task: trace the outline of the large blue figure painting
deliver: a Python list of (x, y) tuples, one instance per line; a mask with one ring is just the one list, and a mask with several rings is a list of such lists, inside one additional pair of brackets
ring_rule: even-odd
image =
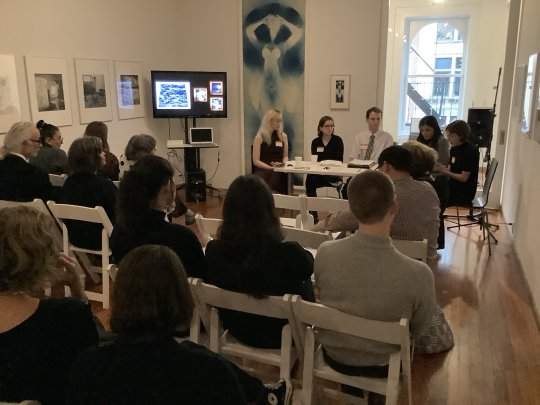
[(283, 113), (284, 128), (289, 140), (289, 157), (303, 154), (304, 88), (305, 16), (305, 0), (287, 0), (279, 1), (257, 0), (243, 0), (243, 5), (244, 107), (245, 156), (247, 172), (251, 171), (251, 146), (265, 112), (271, 108), (275, 108)]

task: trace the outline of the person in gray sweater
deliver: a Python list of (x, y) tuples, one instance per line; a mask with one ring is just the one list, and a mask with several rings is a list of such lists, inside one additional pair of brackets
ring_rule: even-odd
[[(409, 258), (396, 250), (390, 239), (390, 228), (398, 210), (393, 183), (387, 175), (377, 171), (366, 171), (354, 177), (349, 186), (349, 202), (351, 210), (358, 222), (358, 232), (346, 238), (323, 243), (317, 253), (314, 270), (321, 303), (349, 314), (373, 320), (388, 321), (398, 321), (404, 317), (409, 319), (413, 338), (428, 328), (436, 308), (436, 302), (432, 272), (426, 264)], [(337, 369), (341, 366), (351, 374), (360, 375), (382, 367), (383, 371), (389, 360), (388, 354), (396, 348), (383, 343), (351, 337), (329, 331), (319, 331), (319, 338), (324, 348), (326, 358), (331, 366)]]

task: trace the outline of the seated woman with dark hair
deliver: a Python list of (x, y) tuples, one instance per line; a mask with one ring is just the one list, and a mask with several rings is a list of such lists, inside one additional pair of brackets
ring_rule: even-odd
[[(222, 288), (245, 293), (258, 297), (262, 297), (270, 295), (301, 294), (304, 298), (313, 300), (313, 288), (310, 280), (313, 270), (313, 256), (296, 242), (284, 242), (278, 217), (275, 212), (273, 197), (267, 184), (257, 175), (239, 176), (231, 185), (226, 195), (223, 207), (223, 223), (218, 233), (218, 238), (209, 242), (206, 248), (206, 254), (208, 265), (208, 281)], [(286, 321), (230, 311), (222, 311), (224, 327), (236, 338), (246, 344), (258, 347), (277, 348), (281, 346), (281, 331)]]
[[(27, 206), (0, 209), (0, 401), (17, 402), (25, 400), (38, 400), (43, 405), (65, 404), (65, 392), (70, 368), (77, 355), (83, 350), (98, 343), (98, 336), (89, 306), (85, 303), (86, 299), (73, 260), (61, 254), (61, 238), (51, 217)], [(53, 281), (63, 281), (71, 288), (72, 298), (40, 299), (43, 289)]]
[(166, 218), (166, 213), (174, 209), (176, 189), (173, 179), (174, 172), (169, 162), (161, 157), (149, 155), (139, 160), (125, 175), (121, 181), (118, 196), (118, 206), (117, 219), (111, 239), (111, 247), (114, 259), (117, 263), (131, 250), (144, 244), (155, 244), (167, 246), (173, 250), (182, 261), (189, 276), (200, 277), (206, 274), (206, 263), (200, 242), (192, 231), (187, 227), (177, 224), (169, 223)]
[(81, 355), (73, 368), (69, 390), (69, 404), (169, 404), (178, 403), (194, 405), (218, 404), (222, 405), (263, 404), (285, 404), (290, 393), (284, 381), (270, 391), (257, 379), (247, 374), (231, 363), (203, 347), (188, 341), (178, 342), (174, 339), (176, 330), (189, 328), (194, 306), (190, 290), (182, 264), (177, 255), (167, 247), (155, 245), (145, 245), (132, 250), (120, 263), (113, 290), (110, 327), (119, 336), (113, 343), (103, 347), (90, 349)]
[[(63, 185), (59, 202), (63, 203), (88, 207), (94, 207), (99, 206), (103, 207), (109, 218), (114, 225), (117, 189), (110, 179), (98, 175), (98, 170), (104, 163), (104, 153), (100, 139), (96, 137), (83, 137), (75, 140), (70, 146), (68, 157), (71, 172)], [(94, 250), (101, 250), (101, 225), (85, 223), (78, 221), (66, 221), (70, 236), (70, 242), (79, 247)]]
[(103, 166), (99, 168), (98, 174), (104, 177), (106, 177), (113, 181), (118, 181), (120, 171), (118, 158), (110, 151), (108, 140), (108, 127), (104, 122), (98, 121), (93, 121), (86, 126), (84, 136), (92, 136), (101, 139), (105, 156), (105, 161)]
[(41, 119), (36, 125), (40, 132), (40, 141), (42, 145), (36, 156), (30, 158), (30, 163), (38, 167), (46, 173), (55, 174), (63, 174), (68, 172), (68, 159), (66, 153), (60, 148), (64, 140), (58, 127), (54, 125), (46, 123)]

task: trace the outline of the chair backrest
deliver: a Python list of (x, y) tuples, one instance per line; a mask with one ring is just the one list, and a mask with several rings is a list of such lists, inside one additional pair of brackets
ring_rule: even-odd
[(323, 211), (333, 213), (342, 211), (349, 210), (349, 205), (348, 200), (341, 199), (337, 198), (313, 197), (306, 197), (307, 205), (307, 209), (310, 211)]
[(407, 256), (411, 258), (427, 262), (428, 250), (428, 243), (427, 239), (420, 241), (414, 241), (393, 239), (392, 241), (395, 248), (402, 253)]
[(386, 322), (371, 320), (344, 313), (338, 310), (321, 304), (309, 302), (302, 300), (300, 296), (296, 295), (292, 297), (292, 304), (295, 320), (299, 324), (313, 326), (320, 329), (332, 331), (359, 338), (362, 338), (401, 346), (404, 341), (408, 341), (409, 331), (407, 319), (403, 318), (398, 322)]
[(496, 158), (492, 158), (489, 164), (488, 171), (487, 171), (483, 187), (482, 196), (485, 204), (487, 205), (490, 191), (498, 165), (498, 161)]
[(242, 293), (226, 290), (210, 284), (203, 283), (199, 279), (195, 279), (195, 289), (198, 301), (201, 305), (207, 305), (212, 307), (232, 310), (247, 313), (275, 318), (288, 320), (292, 318), (290, 310), (290, 295), (280, 296), (269, 296), (261, 299)]
[(117, 187), (115, 188), (119, 188), (120, 184), (120, 181), (113, 181), (113, 184)]
[(68, 176), (63, 175), (49, 174), (49, 180), (53, 187), (62, 187), (64, 184), (67, 177)]
[(33, 201), (27, 202), (20, 202), (14, 201), (0, 200), (0, 209), (4, 208), (21, 206), (25, 206), (37, 209), (39, 211), (45, 214), (50, 215), (50, 213), (45, 204), (41, 199), (34, 199)]
[(284, 227), (283, 230), (285, 237), (285, 241), (294, 241), (298, 243), (305, 248), (317, 249), (324, 241), (332, 240), (332, 236), (328, 234), (324, 233), (315, 232), (301, 229)]
[(208, 240), (216, 238), (219, 227), (223, 221), (222, 219), (212, 218), (207, 218), (199, 214), (195, 214), (195, 220), (202, 237)]
[(307, 211), (306, 199), (305, 195), (295, 196), (280, 194), (273, 194), (274, 202), (276, 208), (294, 210), (302, 212)]
[(63, 223), (64, 220), (74, 220), (93, 223), (102, 225), (104, 230), (109, 237), (111, 236), (113, 229), (113, 225), (103, 207), (99, 206), (91, 208), (87, 207), (67, 204), (58, 204), (52, 201), (48, 201), (47, 205), (56, 219), (65, 226)]

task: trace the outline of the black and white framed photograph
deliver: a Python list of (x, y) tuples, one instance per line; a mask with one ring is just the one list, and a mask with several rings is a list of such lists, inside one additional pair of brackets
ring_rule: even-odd
[(139, 62), (119, 61), (115, 61), (115, 75), (117, 94), (117, 100), (119, 119), (129, 119), (133, 118), (144, 117), (144, 91), (142, 71), (142, 64)]
[(224, 106), (223, 97), (210, 97), (210, 110), (213, 111), (223, 111)]
[(332, 75), (330, 80), (331, 84), (330, 89), (330, 109), (349, 109), (350, 75)]
[(85, 124), (94, 121), (112, 121), (112, 99), (110, 89), (110, 82), (109, 63), (105, 60), (79, 59), (75, 60), (77, 83), (81, 124)]
[(203, 87), (195, 87), (193, 90), (194, 98), (194, 102), (208, 102), (208, 95), (207, 88)]
[(0, 133), (7, 133), (13, 123), (21, 120), (21, 112), (18, 88), (15, 59), (14, 55), (0, 55)]
[(43, 120), (53, 123), (58, 126), (72, 125), (71, 105), (67, 76), (67, 64), (65, 59), (59, 58), (40, 57), (26, 56), (27, 83), (28, 83), (32, 116), (33, 121)]

